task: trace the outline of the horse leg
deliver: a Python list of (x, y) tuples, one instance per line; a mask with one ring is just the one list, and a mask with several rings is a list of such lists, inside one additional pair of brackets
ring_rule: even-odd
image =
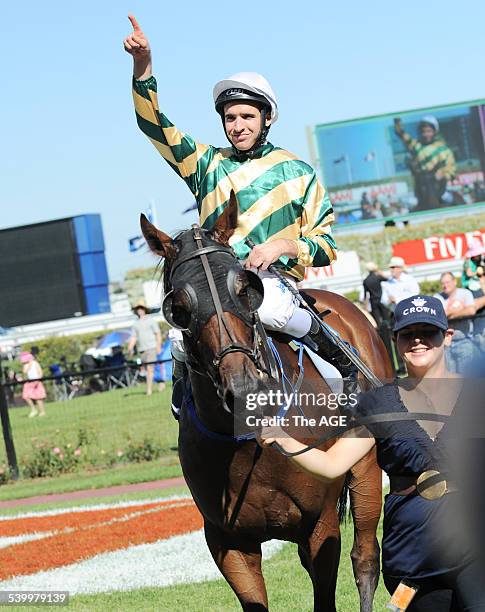
[(261, 568), (261, 545), (256, 543), (250, 543), (232, 540), (222, 531), (207, 521), (205, 521), (204, 526), (206, 541), (216, 564), (236, 595), (242, 607), (245, 612), (268, 612), (268, 607), (267, 593)]
[(372, 612), (374, 594), (378, 584), (380, 567), (380, 550), (376, 535), (382, 504), (382, 473), (376, 462), (374, 449), (352, 468), (349, 486), (352, 513), (354, 525), (354, 541), (351, 554), (354, 576), (359, 591), (360, 601), (360, 612)]
[(319, 519), (314, 530), (305, 546), (299, 546), (299, 555), (303, 566), (308, 572), (312, 581), (314, 594), (314, 612), (336, 612), (335, 596), (341, 544), (337, 513), (335, 509), (331, 507)]

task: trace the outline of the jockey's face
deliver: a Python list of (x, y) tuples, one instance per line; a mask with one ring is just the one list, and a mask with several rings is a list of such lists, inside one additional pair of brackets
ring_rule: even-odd
[(420, 131), (421, 141), (424, 144), (428, 144), (432, 142), (435, 136), (435, 131), (433, 127), (429, 125), (425, 124), (424, 123), (421, 127)]
[[(225, 105), (224, 112), (224, 125), (227, 136), (234, 147), (241, 151), (249, 151), (255, 144), (259, 136), (261, 128), (261, 112), (257, 106), (250, 104), (235, 102)], [(270, 126), (271, 120), (269, 117), (266, 121), (266, 126)]]

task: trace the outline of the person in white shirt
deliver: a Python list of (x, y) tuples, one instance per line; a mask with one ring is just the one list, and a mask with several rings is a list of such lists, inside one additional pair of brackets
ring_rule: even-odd
[(440, 277), (440, 282), (442, 291), (434, 296), (442, 301), (448, 319), (470, 317), (474, 316), (476, 312), (476, 308), (473, 295), (471, 291), (467, 289), (457, 287), (457, 282), (454, 276), (451, 272), (444, 272)]
[(399, 257), (392, 257), (389, 264), (389, 268), (391, 276), (390, 279), (382, 283), (382, 292), (381, 303), (388, 307), (393, 311), (396, 305), (402, 300), (420, 293), (419, 283), (409, 274), (404, 272), (405, 262), (403, 258)]
[(471, 318), (476, 314), (476, 306), (473, 294), (470, 290), (463, 288), (458, 288), (456, 279), (451, 272), (445, 272), (439, 277), (442, 291), (434, 296), (442, 302), (451, 327), (455, 330), (451, 345), (446, 351), (447, 366), (452, 372), (464, 374), (475, 354), (474, 344), (471, 339), (473, 322)]

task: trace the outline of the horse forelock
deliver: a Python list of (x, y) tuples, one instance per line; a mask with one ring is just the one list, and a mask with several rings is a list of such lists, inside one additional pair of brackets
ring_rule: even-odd
[[(173, 239), (175, 248), (173, 257), (169, 259), (165, 259), (163, 267), (164, 291), (170, 290), (171, 270), (179, 257), (184, 257), (193, 253), (195, 254), (197, 249), (193, 231), (191, 229), (181, 231), (174, 235)], [(184, 276), (190, 269), (190, 280), (194, 280), (194, 276), (205, 278), (201, 265), (196, 264), (201, 261), (199, 257), (195, 257), (189, 261), (183, 263), (177, 271), (177, 276)], [(225, 246), (213, 239), (212, 234), (208, 229), (199, 229), (202, 245), (203, 247), (212, 246)], [(227, 259), (228, 255), (221, 252), (211, 255), (211, 269), (215, 279), (218, 274), (218, 264), (214, 266), (214, 262), (223, 258), (229, 263)], [(233, 266), (235, 262), (235, 257), (231, 257)], [(231, 266), (225, 265), (226, 269)]]

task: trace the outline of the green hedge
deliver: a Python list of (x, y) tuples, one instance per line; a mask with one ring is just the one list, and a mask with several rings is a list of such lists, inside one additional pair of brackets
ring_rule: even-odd
[[(36, 341), (26, 344), (21, 347), (21, 351), (30, 351), (31, 346), (36, 345), (39, 349), (38, 360), (44, 368), (53, 363), (60, 363), (62, 358), (65, 358), (68, 363), (74, 362), (78, 362), (82, 354), (89, 348), (96, 345), (97, 343), (108, 332), (108, 330), (68, 336), (55, 336)], [(169, 326), (164, 322), (159, 323), (162, 334), (162, 338), (166, 336)], [(19, 371), (21, 371), (21, 365), (15, 361), (12, 365)], [(44, 375), (49, 375), (44, 370)]]
[(403, 241), (421, 239), (434, 235), (449, 234), (472, 231), (485, 227), (485, 214), (472, 215), (468, 216), (464, 213), (461, 217), (440, 219), (438, 211), (436, 221), (417, 224), (417, 220), (411, 219), (408, 225), (403, 228), (391, 227), (385, 228), (381, 231), (373, 233), (357, 233), (346, 235), (339, 235), (338, 225), (335, 226), (335, 238), (338, 248), (342, 251), (356, 250), (362, 262), (374, 261), (382, 268), (386, 268), (392, 253), (392, 245)]

